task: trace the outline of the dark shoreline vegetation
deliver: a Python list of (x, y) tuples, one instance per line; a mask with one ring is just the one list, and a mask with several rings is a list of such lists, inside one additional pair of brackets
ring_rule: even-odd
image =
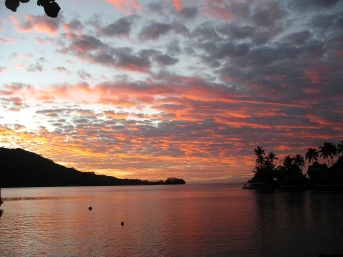
[(132, 185), (162, 185), (183, 184), (187, 183), (183, 179), (177, 178), (169, 178), (165, 180), (157, 180), (125, 179), (120, 179), (115, 177), (103, 175), (98, 175), (93, 172), (82, 172), (75, 169), (66, 167), (55, 163), (51, 160), (34, 153), (19, 148), (11, 149), (0, 147), (0, 186), (4, 188), (15, 187), (47, 187), (70, 186), (109, 186)]
[[(248, 180), (242, 189), (263, 189), (286, 188), (343, 188), (343, 139), (337, 146), (331, 142), (325, 142), (323, 146), (319, 146), (318, 150), (314, 148), (308, 148), (304, 159), (299, 153), (292, 157), (288, 155), (281, 161), (281, 165), (276, 166), (275, 160), (279, 160), (274, 153), (270, 151), (266, 156), (264, 148), (259, 146), (253, 151), (256, 158), (255, 162), (255, 166), (253, 170), (254, 175), (252, 179)], [(306, 159), (308, 161), (309, 165), (306, 173), (302, 173), (305, 166)], [(322, 158), (324, 163), (320, 164), (318, 161), (318, 157)], [(337, 156), (337, 161), (333, 161)]]

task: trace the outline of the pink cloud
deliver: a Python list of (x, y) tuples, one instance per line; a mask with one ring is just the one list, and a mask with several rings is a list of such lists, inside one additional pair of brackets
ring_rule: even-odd
[(304, 90), (305, 93), (314, 94), (320, 94), (322, 91), (320, 89), (306, 88)]
[(141, 9), (139, 4), (137, 0), (106, 0), (107, 2), (112, 4), (116, 6), (119, 10), (126, 14), (131, 14), (133, 9), (134, 10), (140, 11)]
[(181, 10), (182, 9), (181, 0), (172, 0), (173, 5), (176, 11), (179, 13)]
[(329, 85), (330, 76), (332, 72), (333, 71), (326, 67), (313, 67), (315, 68), (304, 70), (303, 72), (304, 76), (303, 79), (308, 81), (308, 82), (312, 84), (323, 85)]
[(235, 17), (234, 13), (231, 12), (227, 3), (227, 1), (223, 0), (206, 0), (206, 4), (202, 11), (202, 14), (206, 17), (221, 19), (226, 20), (235, 20)]

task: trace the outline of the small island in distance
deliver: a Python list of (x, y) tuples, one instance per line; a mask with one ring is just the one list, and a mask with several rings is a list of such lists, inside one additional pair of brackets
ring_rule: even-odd
[(131, 185), (163, 185), (186, 184), (185, 180), (171, 177), (165, 180), (157, 180), (125, 179), (120, 179), (115, 177), (95, 174), (94, 172), (83, 172), (57, 164), (51, 160), (43, 157), (35, 153), (18, 148), (12, 149), (1, 147), (0, 150), (0, 186), (4, 188), (13, 187), (46, 187), (69, 186), (108, 186)]

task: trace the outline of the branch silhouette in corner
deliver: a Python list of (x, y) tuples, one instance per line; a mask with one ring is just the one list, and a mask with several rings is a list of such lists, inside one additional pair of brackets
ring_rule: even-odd
[[(60, 7), (55, 1), (56, 0), (37, 0), (37, 4), (38, 6), (42, 6), (45, 12), (49, 17), (56, 18), (61, 8)], [(16, 12), (18, 7), (20, 6), (20, 3), (27, 3), (31, 0), (6, 0), (5, 2), (5, 6), (9, 9), (14, 12)]]

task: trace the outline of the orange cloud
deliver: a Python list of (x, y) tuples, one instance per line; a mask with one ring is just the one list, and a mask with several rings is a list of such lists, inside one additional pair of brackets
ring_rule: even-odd
[(13, 23), (14, 23), (14, 27), (20, 32), (22, 33), (26, 33), (34, 31), (40, 33), (46, 33), (51, 35), (55, 35), (57, 32), (59, 28), (59, 23), (60, 19), (51, 19), (47, 16), (45, 15), (41, 16), (37, 15), (38, 16), (30, 15), (24, 15), (24, 17), (25, 21), (20, 21), (16, 16), (12, 16), (10, 17)]

